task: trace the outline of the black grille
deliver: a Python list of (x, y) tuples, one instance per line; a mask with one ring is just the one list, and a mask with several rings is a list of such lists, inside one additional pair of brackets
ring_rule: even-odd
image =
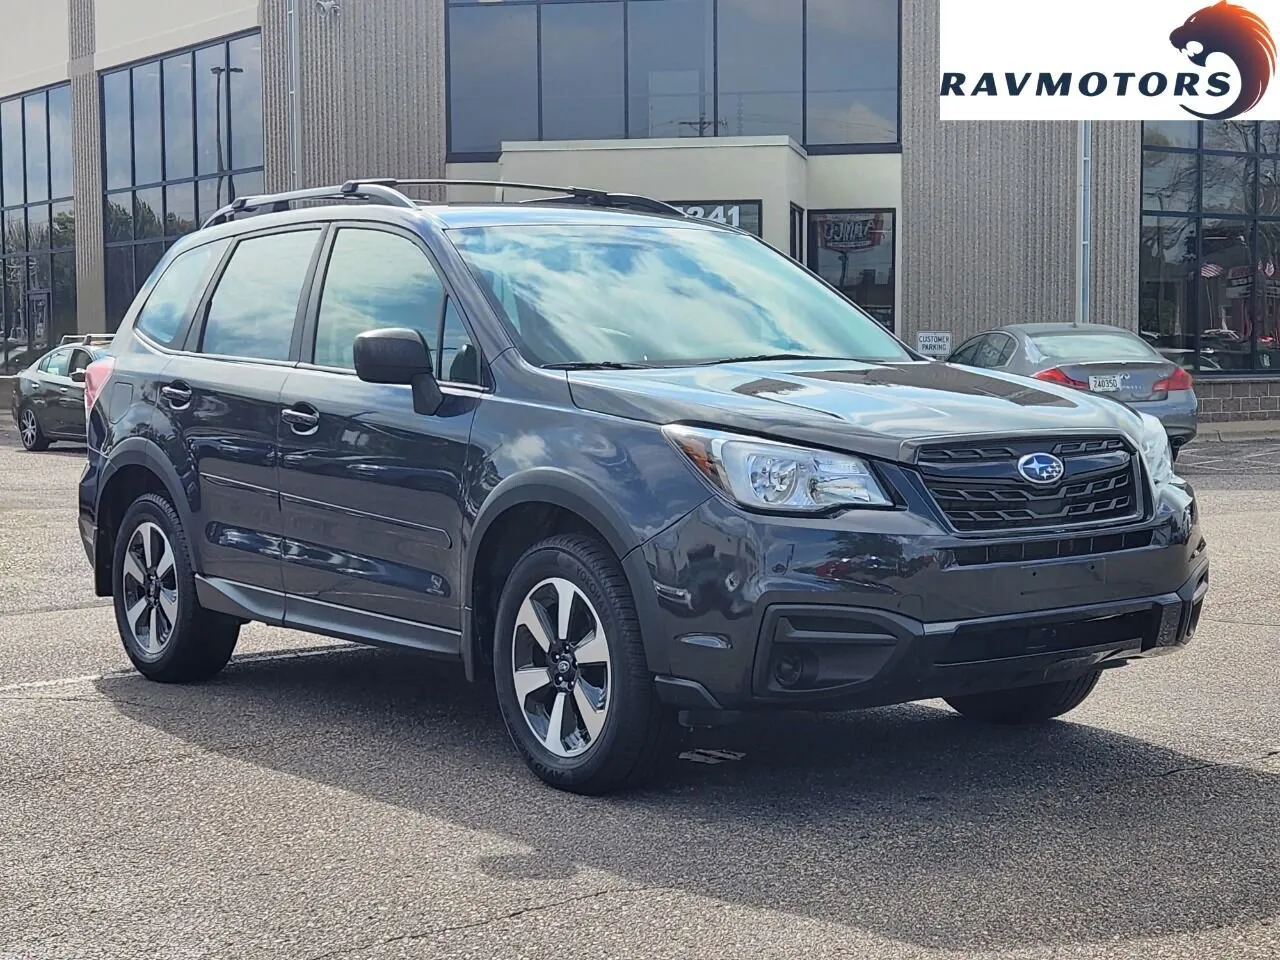
[[(1102, 525), (1139, 517), (1142, 509), (1139, 463), (1123, 440), (1114, 438), (1046, 441), (1025, 440), (976, 444), (960, 444), (923, 448), (918, 457), (919, 470), (927, 489), (955, 529), (964, 532), (1003, 532), (1052, 527)], [(1066, 471), (1060, 483), (1050, 486), (1034, 485), (1020, 475), (1016, 465), (1024, 455), (1049, 452), (1062, 459)]]
[(952, 551), (957, 566), (970, 566), (1009, 563), (1019, 563), (1092, 556), (1150, 547), (1154, 540), (1154, 531), (1147, 530), (1048, 540), (1015, 541), (1004, 543), (958, 548)]

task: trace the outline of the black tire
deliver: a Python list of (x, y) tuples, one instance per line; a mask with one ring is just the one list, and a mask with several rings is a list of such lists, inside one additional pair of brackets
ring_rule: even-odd
[[(670, 745), (675, 728), (674, 717), (659, 703), (644, 652), (639, 621), (626, 577), (614, 553), (596, 540), (578, 535), (560, 535), (544, 541), (527, 550), (508, 577), (499, 604), (494, 642), (494, 676), (499, 705), (510, 737), (532, 771), (547, 784), (570, 793), (600, 795), (639, 785), (651, 776)], [(517, 617), (527, 596), (543, 581), (553, 578), (568, 580), (593, 606), (607, 641), (609, 672), (606, 715), (599, 734), (579, 757), (556, 756), (533, 732), (516, 691), (513, 663)]]
[(1076, 679), (1035, 686), (948, 698), (946, 702), (959, 713), (967, 718), (1002, 725), (1021, 725), (1045, 722), (1065, 714), (1078, 707), (1091, 695), (1098, 683), (1101, 673), (1094, 670)]
[[(25, 450), (32, 452), (41, 452), (47, 450), (51, 442), (44, 432), (34, 408), (25, 403), (19, 410), (18, 421), (20, 439)], [(33, 431), (28, 427), (33, 426)]]
[[(127, 511), (117, 532), (112, 568), (112, 590), (117, 625), (126, 653), (137, 670), (149, 680), (165, 683), (193, 683), (211, 679), (229, 662), (237, 643), (240, 626), (239, 620), (200, 607), (198, 603), (190, 547), (177, 512), (167, 500), (155, 494), (147, 494), (138, 498)], [(127, 553), (140, 530), (150, 531), (151, 524), (162, 533), (173, 553), (172, 577), (162, 576), (163, 583), (172, 583), (176, 599), (176, 613), (169, 633), (158, 651), (148, 651), (129, 622), (126, 580), (132, 592), (134, 582), (126, 576)]]

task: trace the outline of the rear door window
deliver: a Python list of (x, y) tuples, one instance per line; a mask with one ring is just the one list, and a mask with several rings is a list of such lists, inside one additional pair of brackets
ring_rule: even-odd
[(237, 245), (210, 301), (200, 347), (202, 353), (219, 356), (263, 360), (283, 361), (289, 358), (301, 293), (309, 271), (320, 229), (308, 229), (248, 238)]
[(135, 327), (160, 346), (171, 346), (186, 324), (204, 290), (207, 271), (220, 260), (230, 241), (226, 239), (196, 247), (176, 257), (168, 266), (153, 288), (135, 323)]

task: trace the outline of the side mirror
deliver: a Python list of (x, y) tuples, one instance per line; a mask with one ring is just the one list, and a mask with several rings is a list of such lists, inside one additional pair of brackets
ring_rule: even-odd
[(432, 416), (439, 410), (443, 397), (433, 373), (431, 352), (420, 332), (405, 328), (389, 328), (365, 332), (357, 336), (354, 342), (354, 359), (357, 376), (363, 381), (378, 384), (411, 385), (413, 393), (414, 409), (419, 415)]
[(69, 378), (73, 383), (80, 384), (84, 384), (86, 381), (86, 372), (83, 368), (72, 372)]

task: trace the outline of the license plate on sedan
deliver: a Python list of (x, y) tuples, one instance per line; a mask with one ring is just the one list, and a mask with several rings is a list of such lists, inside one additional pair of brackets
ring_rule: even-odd
[(1120, 378), (1117, 374), (1108, 376), (1089, 376), (1089, 387), (1092, 392), (1116, 392), (1121, 389)]

